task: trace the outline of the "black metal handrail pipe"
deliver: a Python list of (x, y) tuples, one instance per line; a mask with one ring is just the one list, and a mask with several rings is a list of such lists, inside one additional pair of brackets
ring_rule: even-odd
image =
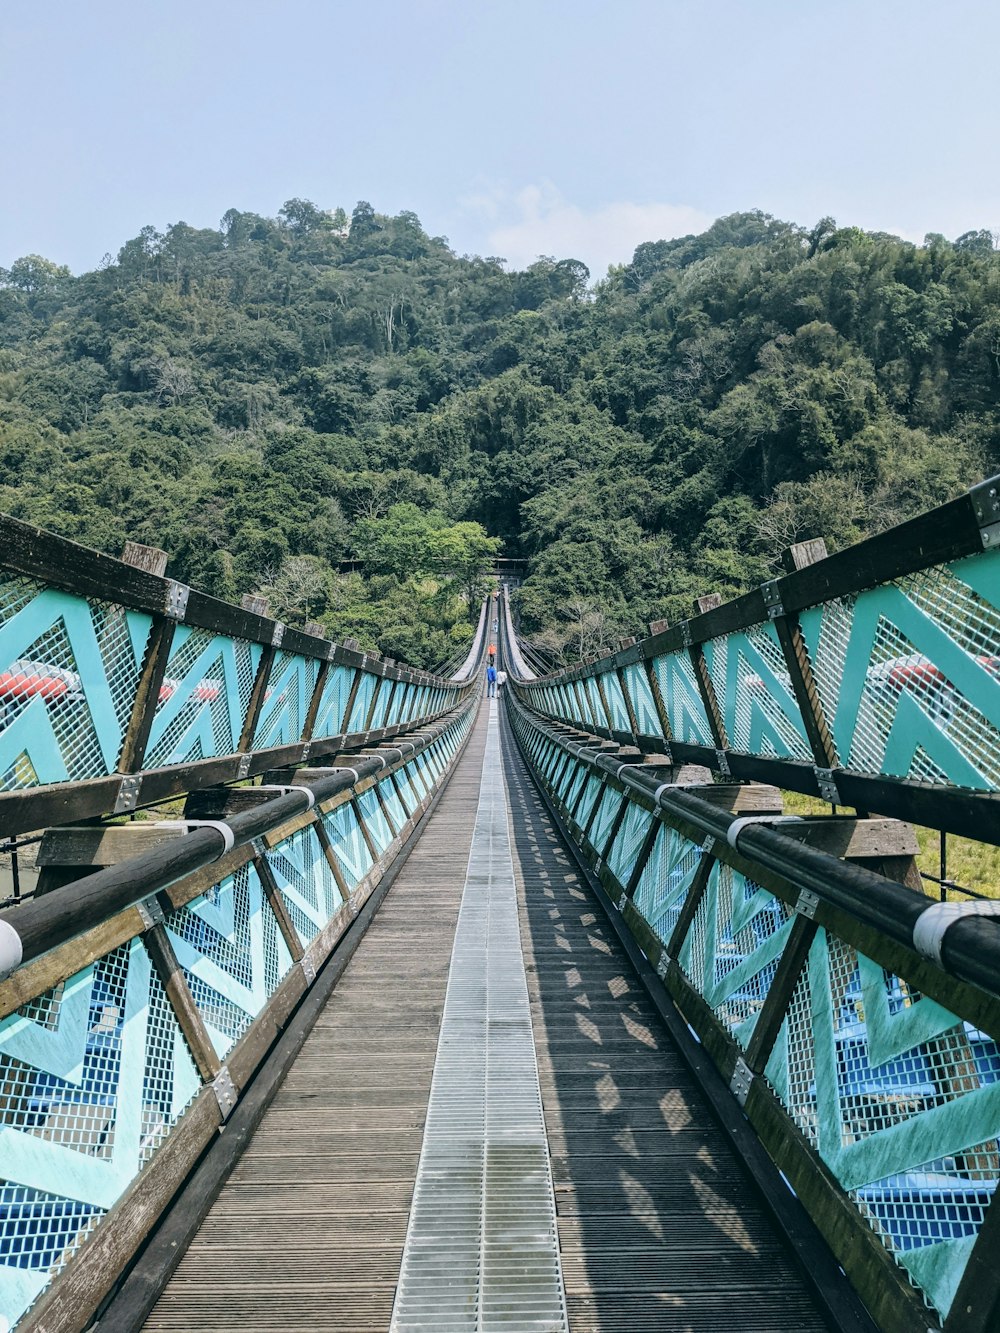
[(196, 820), (185, 837), (99, 871), (0, 914), (0, 977), (49, 951), (220, 858), (235, 847), (245, 845), (365, 780), (409, 761), (423, 751), (479, 701), (478, 694), (471, 694), (461, 706), (451, 711), (426, 730), (372, 756), (351, 756), (352, 764), (314, 782), (296, 788), (229, 819), (198, 827)]
[[(642, 772), (642, 766), (629, 764), (600, 751), (601, 741), (573, 741), (510, 693), (507, 704), (521, 713), (529, 725), (598, 772), (630, 788), (670, 819), (686, 821), (706, 837), (729, 843), (742, 855), (778, 873), (797, 889), (808, 891), (910, 949), (920, 950), (913, 937), (918, 921), (929, 910), (941, 907), (915, 890), (867, 869), (809, 847), (762, 823), (743, 823), (730, 841), (730, 832), (742, 817), (731, 816), (700, 797)], [(972, 913), (964, 916), (956, 914), (941, 936), (940, 960), (943, 971), (994, 994), (1000, 994), (1000, 918)]]

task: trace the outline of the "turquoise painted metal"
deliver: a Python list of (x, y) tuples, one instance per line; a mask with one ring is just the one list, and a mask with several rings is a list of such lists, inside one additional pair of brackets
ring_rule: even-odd
[[(155, 622), (149, 614), (0, 573), (0, 794), (115, 774), (133, 712), (142, 666)], [(179, 623), (174, 630), (166, 671), (156, 698), (142, 766), (153, 769), (231, 755), (238, 752), (264, 648), (262, 644)], [(368, 730), (414, 722), (455, 705), (460, 687), (385, 679), (364, 665), (354, 668), (331, 663), (309, 736), (315, 739), (363, 730), (372, 709)], [(250, 746), (258, 751), (302, 741), (324, 659), (278, 650), (271, 665)], [(361, 674), (350, 717), (344, 717), (354, 681)]]
[[(830, 763), (854, 772), (990, 791), (1000, 791), (1000, 551), (987, 550), (803, 610), (798, 616), (821, 710), (830, 726), (836, 751)], [(774, 623), (767, 620), (703, 642), (702, 649), (730, 749), (745, 754), (809, 762), (815, 759)], [(712, 728), (689, 652), (672, 650), (650, 658), (671, 729), (665, 739), (645, 668), (631, 661), (621, 670), (641, 739), (714, 747)], [(558, 676), (523, 683), (523, 696), (540, 714), (582, 727), (631, 734), (631, 723), (618, 675), (601, 664), (574, 674), (575, 686)], [(597, 681), (608, 703), (605, 711)]]

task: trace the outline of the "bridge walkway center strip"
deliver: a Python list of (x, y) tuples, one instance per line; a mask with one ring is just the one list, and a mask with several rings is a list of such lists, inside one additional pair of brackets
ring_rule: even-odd
[(489, 701), (489, 727), (479, 804), (454, 947), (421, 1154), (391, 1328), (396, 1333), (567, 1333), (552, 1187), (519, 925), (506, 796), (501, 764), (497, 700)]

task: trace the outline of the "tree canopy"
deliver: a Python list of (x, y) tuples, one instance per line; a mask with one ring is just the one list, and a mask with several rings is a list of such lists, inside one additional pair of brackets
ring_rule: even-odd
[(529, 561), (519, 605), (524, 626), (559, 655), (593, 651), (652, 618), (689, 613), (696, 592), (733, 593), (770, 575), (783, 545), (818, 534), (834, 549), (946, 499), (1000, 464), (1000, 259), (988, 230), (916, 244), (823, 219), (806, 229), (754, 211), (719, 219), (702, 235), (648, 242), (593, 287), (580, 261), (543, 256), (520, 272), (495, 257), (458, 256), (409, 212), (387, 217), (363, 200), (349, 213), (291, 198), (273, 219), (231, 208), (216, 229), (146, 227), (96, 270), (79, 276), (36, 254), (16, 260), (0, 277), (0, 510), (117, 554), (128, 537), (168, 549), (172, 574), (227, 598), (262, 591), (277, 613), (425, 665), (449, 658), (469, 637), (474, 606), (496, 551)]

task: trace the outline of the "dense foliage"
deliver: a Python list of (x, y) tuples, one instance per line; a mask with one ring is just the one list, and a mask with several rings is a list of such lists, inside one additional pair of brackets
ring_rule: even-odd
[[(702, 235), (645, 244), (590, 292), (582, 263), (543, 258), (523, 272), (508, 272), (500, 259), (457, 256), (408, 212), (389, 219), (362, 202), (350, 218), (292, 199), (274, 220), (230, 210), (218, 230), (146, 228), (96, 271), (79, 276), (35, 255), (0, 272), (0, 510), (115, 553), (127, 537), (168, 548), (173, 574), (228, 598), (262, 590), (277, 613), (300, 623), (310, 618), (411, 662), (444, 662), (469, 636), (468, 613), (496, 547), (530, 561), (520, 600), (523, 624), (555, 652), (588, 652), (655, 616), (686, 614), (695, 592), (733, 592), (766, 576), (787, 543), (820, 533), (835, 548), (943, 500), (1000, 464), (1000, 263), (988, 232), (915, 244), (822, 221), (811, 232), (755, 212), (721, 219)], [(335, 572), (353, 558), (360, 572)]]

